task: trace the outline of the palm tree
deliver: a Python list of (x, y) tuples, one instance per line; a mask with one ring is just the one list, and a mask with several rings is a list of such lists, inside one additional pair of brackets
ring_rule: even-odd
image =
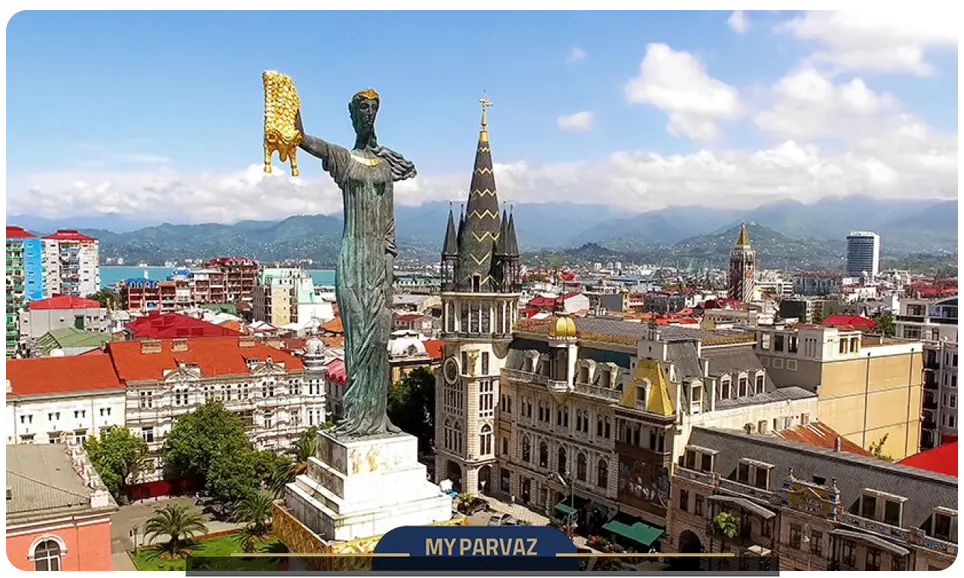
[(248, 552), (253, 551), (255, 542), (265, 539), (270, 533), (269, 525), (272, 517), (272, 508), (273, 500), (271, 496), (262, 492), (258, 492), (250, 494), (235, 505), (233, 514), (236, 522), (245, 524), (238, 534), (241, 540), (243, 551)]
[(181, 504), (174, 503), (166, 505), (155, 511), (145, 524), (145, 538), (149, 542), (158, 537), (164, 535), (169, 536), (169, 540), (161, 545), (160, 549), (174, 556), (178, 555), (182, 550), (182, 546), (196, 537), (207, 533), (207, 529), (202, 516), (197, 510)]
[(275, 497), (280, 497), (287, 485), (295, 481), (296, 477), (306, 471), (309, 458), (315, 454), (317, 447), (317, 427), (313, 426), (301, 435), (289, 452), (291, 459), (286, 462), (280, 462), (271, 476), (269, 485)]

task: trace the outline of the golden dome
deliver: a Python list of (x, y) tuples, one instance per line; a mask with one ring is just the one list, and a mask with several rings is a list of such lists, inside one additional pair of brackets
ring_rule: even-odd
[(576, 338), (576, 326), (572, 318), (565, 314), (557, 314), (550, 320), (549, 331), (549, 337), (560, 339), (572, 338)]

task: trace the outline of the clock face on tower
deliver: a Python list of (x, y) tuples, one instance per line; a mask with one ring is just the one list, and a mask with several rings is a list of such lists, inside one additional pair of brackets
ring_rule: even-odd
[(458, 362), (454, 357), (450, 357), (445, 360), (443, 370), (444, 377), (447, 383), (451, 385), (457, 382), (460, 370)]

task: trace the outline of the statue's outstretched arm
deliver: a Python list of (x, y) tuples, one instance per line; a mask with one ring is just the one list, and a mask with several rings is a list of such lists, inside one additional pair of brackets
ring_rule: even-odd
[(303, 125), (303, 123), (299, 109), (296, 114), (295, 123), (295, 127), (302, 135), (301, 141), (299, 147), (309, 154), (323, 161), (327, 161), (329, 154), (329, 143), (319, 138), (311, 136), (306, 134)]

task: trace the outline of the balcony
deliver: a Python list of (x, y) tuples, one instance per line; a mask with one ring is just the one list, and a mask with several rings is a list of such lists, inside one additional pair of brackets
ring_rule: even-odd
[(620, 390), (604, 387), (591, 385), (583, 383), (576, 383), (574, 386), (575, 393), (584, 395), (612, 402), (618, 402), (622, 395)]
[(938, 400), (934, 397), (926, 396), (922, 404), (923, 408), (929, 410), (938, 410)]
[(510, 369), (504, 369), (503, 371), (508, 378), (514, 380), (537, 385), (549, 385), (549, 380), (548, 376), (526, 371)]
[(923, 387), (925, 390), (936, 391), (939, 389), (939, 382), (932, 374), (928, 374), (925, 379), (923, 383)]
[(939, 360), (935, 357), (928, 357), (924, 363), (924, 369), (931, 370), (940, 370), (940, 365)]

